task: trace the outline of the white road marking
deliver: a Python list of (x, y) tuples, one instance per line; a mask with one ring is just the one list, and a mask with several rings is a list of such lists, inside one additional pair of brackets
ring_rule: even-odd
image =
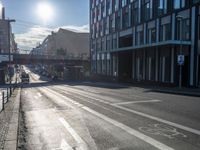
[(59, 118), (59, 120), (68, 131), (72, 136), (74, 138), (78, 145), (80, 150), (87, 150), (88, 149), (87, 145), (83, 140), (76, 132), (68, 123), (64, 118)]
[(143, 103), (150, 103), (161, 102), (161, 100), (146, 100), (142, 101), (133, 101), (123, 102), (111, 104), (114, 105), (121, 105), (130, 104)]
[(85, 110), (106, 121), (120, 128), (130, 134), (142, 140), (147, 143), (148, 143), (153, 146), (161, 150), (174, 150), (174, 149), (158, 141), (154, 140), (154, 139), (143, 134), (142, 133), (127, 126), (108, 117), (93, 110), (87, 107), (81, 107)]
[(199, 135), (200, 135), (200, 131), (186, 126), (184, 126), (180, 124), (169, 121), (156, 117), (150, 115), (137, 111), (127, 108), (126, 108), (122, 106), (115, 105), (113, 106), (129, 112), (136, 114), (140, 116), (145, 117), (150, 119), (155, 120), (162, 123), (167, 124), (174, 127), (187, 131), (191, 133), (193, 133)]
[(149, 124), (148, 126), (140, 127), (139, 128), (140, 131), (150, 134), (156, 135), (160, 135), (166, 137), (170, 139), (174, 139), (176, 137), (188, 138), (186, 137), (188, 136), (180, 132), (175, 128), (170, 126), (167, 126), (163, 124)]
[(180, 124), (169, 121), (161, 118), (157, 117), (147, 114), (137, 111), (121, 106), (117, 105), (115, 105), (105, 100), (102, 100), (98, 98), (96, 98), (90, 95), (91, 96), (87, 96), (85, 95), (89, 95), (85, 93), (83, 96), (86, 97), (90, 98), (97, 101), (102, 102), (102, 103), (112, 105), (114, 107), (130, 112), (136, 114), (140, 116), (145, 117), (149, 119), (157, 121), (162, 123), (167, 124), (174, 127), (184, 130), (197, 135), (200, 135), (200, 130), (194, 129)]
[[(148, 143), (153, 146), (161, 150), (174, 150), (174, 149), (158, 141), (154, 140), (154, 139), (143, 134), (138, 131), (131, 128), (125, 125), (110, 118), (91, 109), (87, 107), (83, 106), (82, 108), (87, 111), (91, 113), (108, 122), (114, 125), (115, 126), (120, 128), (130, 134), (142, 140), (147, 143)], [(59, 118), (59, 120), (65, 127), (70, 133), (77, 142), (78, 143), (84, 143), (84, 142), (79, 136), (63, 118)], [(62, 98), (71, 102), (73, 102), (73, 104), (79, 104), (79, 103), (70, 98), (68, 98), (59, 93), (52, 90), (48, 88), (44, 88), (59, 96), (64, 97)]]
[(62, 138), (61, 145), (60, 147), (55, 149), (56, 150), (73, 150), (71, 146), (70, 148), (70, 145), (63, 139)]
[[(138, 131), (131, 128), (125, 125), (110, 118), (91, 109), (87, 107), (83, 106), (82, 108), (90, 113), (91, 113), (108, 122), (114, 125), (115, 126), (120, 128), (130, 134), (144, 141), (144, 142), (148, 143), (153, 146), (161, 150), (174, 150), (174, 149), (158, 141), (154, 140), (154, 139), (143, 134)], [(76, 133), (70, 126), (63, 118), (60, 118), (59, 120), (76, 140), (78, 143), (82, 143), (82, 139), (80, 138), (79, 140), (79, 136)], [(50, 91), (52, 91), (52, 93), (56, 93), (55, 94), (60, 96), (64, 98), (63, 99), (69, 100), (70, 99), (70, 102), (75, 102), (73, 103), (79, 104), (79, 103), (71, 99), (64, 96), (63, 95), (52, 90), (48, 88), (44, 88)]]

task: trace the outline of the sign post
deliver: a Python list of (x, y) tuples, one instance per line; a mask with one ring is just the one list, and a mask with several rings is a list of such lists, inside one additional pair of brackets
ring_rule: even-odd
[(181, 89), (182, 85), (182, 67), (184, 64), (185, 59), (184, 55), (178, 55), (177, 62), (180, 67), (178, 68), (180, 68), (179, 77), (179, 86)]

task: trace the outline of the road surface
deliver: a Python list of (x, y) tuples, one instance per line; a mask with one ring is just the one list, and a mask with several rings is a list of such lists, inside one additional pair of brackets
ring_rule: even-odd
[(200, 150), (200, 113), (199, 109), (200, 103), (200, 98), (194, 97), (166, 94), (153, 92), (152, 90), (136, 87), (130, 87), (118, 84), (93, 83), (89, 82), (74, 82), (62, 84), (53, 82), (41, 81), (37, 74), (31, 72), (31, 83), (23, 86), (21, 94), (21, 107), (22, 107), (20, 119), (19, 142), (18, 149), (39, 150), (157, 150)]

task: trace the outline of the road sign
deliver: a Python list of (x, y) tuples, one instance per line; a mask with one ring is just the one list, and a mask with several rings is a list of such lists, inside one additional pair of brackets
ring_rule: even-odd
[(184, 55), (178, 55), (178, 57), (177, 61), (179, 65), (183, 65), (185, 60), (185, 59)]

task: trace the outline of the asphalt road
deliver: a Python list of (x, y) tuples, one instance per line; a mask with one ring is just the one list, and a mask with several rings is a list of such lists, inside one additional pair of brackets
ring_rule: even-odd
[(19, 141), (18, 149), (39, 150), (154, 150), (158, 149), (163, 150), (200, 150), (200, 99), (196, 97), (185, 96), (157, 93), (152, 90), (136, 87), (130, 87), (118, 84), (111, 84), (84, 82), (58, 83), (45, 81), (41, 81), (41, 77), (31, 72), (31, 83), (23, 86), (21, 97), (21, 106), (22, 108), (20, 120)]

